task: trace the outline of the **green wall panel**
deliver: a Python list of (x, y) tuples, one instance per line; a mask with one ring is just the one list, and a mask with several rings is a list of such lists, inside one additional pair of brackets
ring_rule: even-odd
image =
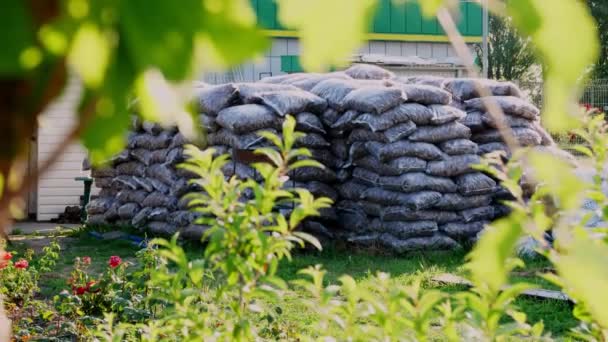
[(468, 34), (467, 23), (466, 17), (467, 19), (468, 4), (464, 2), (460, 2), (459, 6), (460, 12), (460, 18), (458, 18), (458, 21), (457, 26), (459, 30), (462, 34)]
[(284, 55), (282, 56), (281, 57), (281, 71), (287, 73), (302, 72), (303, 70), (300, 63), (299, 56), (295, 55)]
[(467, 9), (467, 35), (472, 36), (478, 36), (482, 35), (482, 10), (480, 6), (476, 4), (472, 3), (466, 3)]
[(373, 32), (380, 33), (391, 33), (391, 10), (392, 5), (391, 0), (380, 0), (378, 3), (378, 7), (376, 13), (373, 23)]
[[(404, 3), (399, 1), (385, 0), (378, 0), (378, 6), (370, 28), (370, 32), (375, 33), (411, 34), (438, 35), (444, 35), (443, 31), (436, 18), (429, 19), (423, 18), (420, 7), (416, 1), (408, 1)], [(461, 12), (461, 16), (457, 26), (464, 36), (480, 36), (482, 33), (482, 12), (481, 8), (478, 4), (469, 2), (462, 1), (459, 5)], [(252, 5), (256, 12), (258, 17), (258, 23), (262, 28), (278, 30), (285, 29), (279, 22), (277, 18), (277, 6), (275, 0), (250, 0)]]
[(406, 33), (413, 34), (418, 34), (422, 33), (422, 17), (419, 5), (416, 3), (407, 2), (406, 5)]
[(276, 9), (276, 5), (273, 0), (258, 0), (256, 9), (258, 20), (259, 25), (264, 28), (271, 29), (277, 29), (277, 22), (276, 18), (277, 16)]
[(391, 8), (390, 27), (390, 33), (402, 34), (406, 34), (406, 3), (393, 3)]
[(438, 23), (436, 19), (428, 19), (423, 17), (422, 20), (422, 34), (437, 34), (438, 32)]

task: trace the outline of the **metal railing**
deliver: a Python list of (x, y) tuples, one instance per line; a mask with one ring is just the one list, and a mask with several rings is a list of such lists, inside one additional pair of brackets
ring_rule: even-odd
[[(598, 79), (589, 81), (583, 92), (579, 102), (581, 106), (585, 106), (596, 109), (603, 112), (608, 113), (608, 79)], [(528, 100), (535, 104), (538, 108), (542, 109), (544, 102), (544, 88), (542, 82), (520, 82), (519, 86), (526, 96)], [(566, 133), (552, 135), (557, 144), (563, 148), (568, 149), (575, 145), (584, 144), (584, 140), (574, 134)]]

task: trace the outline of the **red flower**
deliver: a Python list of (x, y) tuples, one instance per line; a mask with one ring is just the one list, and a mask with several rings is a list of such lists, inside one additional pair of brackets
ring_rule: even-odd
[(88, 265), (92, 264), (91, 263), (91, 257), (87, 256), (84, 256), (82, 259), (83, 264)]
[(92, 293), (96, 293), (100, 291), (100, 289), (98, 288), (93, 290), (90, 288), (97, 284), (96, 281), (90, 281), (86, 283), (86, 291)]
[(28, 261), (24, 259), (20, 259), (19, 261), (15, 262), (14, 267), (20, 269), (24, 269), (28, 267), (29, 265)]
[(3, 256), (2, 257), (3, 260), (7, 260), (7, 261), (12, 259), (12, 254), (9, 252), (5, 252)]
[(86, 288), (84, 287), (77, 287), (75, 291), (74, 291), (76, 295), (82, 295), (86, 292)]
[(121, 258), (118, 256), (111, 256), (108, 263), (111, 268), (114, 268), (120, 265), (122, 262)]

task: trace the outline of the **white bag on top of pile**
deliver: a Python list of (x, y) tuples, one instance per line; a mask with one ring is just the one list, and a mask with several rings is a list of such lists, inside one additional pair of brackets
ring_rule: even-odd
[(441, 88), (446, 80), (446, 78), (438, 76), (413, 76), (411, 77), (404, 77), (398, 78), (401, 82), (413, 84), (424, 85), (432, 86)]
[(355, 79), (372, 79), (377, 80), (386, 79), (390, 79), (396, 77), (393, 73), (382, 68), (374, 65), (368, 64), (355, 64), (350, 67), (344, 71), (347, 75)]
[(306, 91), (311, 91), (315, 86), (324, 81), (329, 79), (333, 79), (352, 80), (351, 77), (342, 72), (334, 72), (327, 74), (321, 74), (313, 75), (309, 77), (296, 80), (292, 82), (287, 81), (286, 83)]
[(251, 102), (252, 100), (257, 94), (265, 92), (292, 91), (296, 91), (300, 89), (291, 85), (282, 84), (262, 83), (258, 82), (256, 83), (236, 83), (235, 85), (238, 90), (239, 96), (242, 102), (247, 103)]

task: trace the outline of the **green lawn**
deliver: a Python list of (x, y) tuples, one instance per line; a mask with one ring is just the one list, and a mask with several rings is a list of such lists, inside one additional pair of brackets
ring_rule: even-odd
[[(464, 289), (459, 286), (447, 286), (430, 280), (433, 276), (443, 273), (451, 273), (457, 275), (464, 275), (465, 271), (463, 267), (465, 251), (416, 253), (402, 256), (372, 255), (355, 251), (330, 249), (322, 252), (295, 252), (292, 261), (282, 261), (278, 274), (287, 281), (297, 279), (299, 270), (309, 266), (321, 264), (327, 272), (326, 279), (329, 283), (335, 283), (342, 274), (349, 274), (359, 281), (366, 282), (370, 276), (380, 271), (390, 273), (394, 282), (407, 283), (417, 277), (422, 277), (424, 286), (438, 289), (450, 293)], [(90, 256), (93, 260), (92, 270), (102, 270), (111, 255), (118, 255), (125, 260), (135, 261), (134, 257), (138, 248), (125, 241), (119, 240), (101, 241), (91, 237), (84, 231), (69, 234), (71, 237), (63, 242), (65, 246), (55, 272), (43, 275), (41, 283), (41, 295), (49, 297), (67, 288), (66, 279), (76, 256)], [(576, 324), (568, 303), (554, 300), (543, 300), (521, 297), (515, 302), (528, 316), (530, 322), (544, 321), (546, 329), (555, 336), (563, 335)], [(296, 331), (311, 330), (314, 319), (311, 313), (303, 303), (302, 299), (306, 294), (295, 290), (287, 293), (281, 305), (283, 323)], [(529, 260), (525, 271), (531, 274), (518, 274), (511, 277), (514, 282), (524, 281), (534, 283), (551, 290), (552, 286), (545, 281), (533, 275), (535, 270), (540, 270), (548, 265), (542, 260)], [(188, 254), (193, 257), (203, 252), (201, 246), (188, 246)], [(22, 242), (16, 241), (18, 251), (25, 248)], [(272, 306), (277, 303), (267, 303)]]

